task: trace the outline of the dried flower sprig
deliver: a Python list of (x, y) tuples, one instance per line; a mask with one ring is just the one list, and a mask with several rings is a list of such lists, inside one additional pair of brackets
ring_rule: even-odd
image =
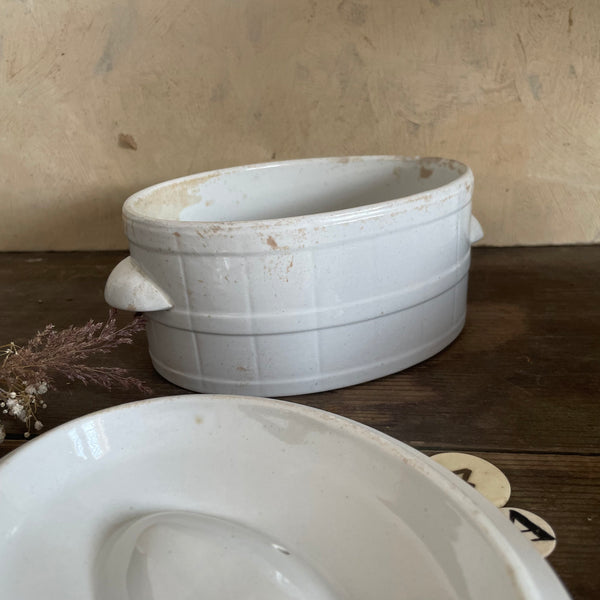
[[(70, 381), (78, 381), (86, 385), (92, 383), (110, 389), (114, 386), (138, 389), (146, 393), (150, 392), (149, 388), (136, 378), (129, 376), (126, 369), (120, 367), (92, 366), (85, 363), (93, 355), (106, 354), (121, 344), (132, 344), (132, 335), (144, 329), (144, 318), (138, 315), (126, 326), (118, 328), (116, 322), (116, 311), (112, 308), (105, 323), (90, 320), (83, 326), (76, 327), (72, 325), (62, 330), (56, 330), (53, 325), (49, 325), (21, 347), (12, 342), (0, 348), (0, 408), (3, 415), (7, 415), (23, 422), (26, 427), (25, 437), (30, 437), (32, 425), (37, 432), (44, 426), (38, 417), (38, 410), (48, 407), (42, 397), (50, 390), (55, 389), (55, 377), (63, 377)], [(5, 436), (5, 429), (0, 421), (0, 444)]]

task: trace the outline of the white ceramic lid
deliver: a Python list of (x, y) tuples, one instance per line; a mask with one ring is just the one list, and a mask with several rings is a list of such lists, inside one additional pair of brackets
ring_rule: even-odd
[(281, 401), (235, 396), (185, 395), (133, 403), (83, 417), (44, 434), (0, 461), (0, 597), (30, 600), (41, 598), (88, 599), (240, 598), (268, 598), (386, 600), (402, 598), (514, 600), (532, 599), (557, 600), (569, 597), (548, 565), (500, 512), (464, 482), (417, 451), (370, 428), (320, 410)]

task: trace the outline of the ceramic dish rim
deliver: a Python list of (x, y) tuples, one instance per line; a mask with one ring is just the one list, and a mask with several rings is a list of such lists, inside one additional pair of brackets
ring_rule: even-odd
[[(469, 166), (457, 160), (441, 157), (430, 156), (374, 155), (306, 158), (241, 165), (192, 174), (164, 181), (142, 189), (129, 196), (123, 204), (122, 212), (124, 220), (161, 228), (174, 226), (183, 231), (206, 227), (210, 232), (216, 228), (229, 232), (238, 229), (262, 229), (276, 225), (282, 227), (306, 226), (348, 223), (389, 213), (403, 206), (419, 200), (426, 200), (434, 192), (444, 191), (444, 196), (456, 195), (462, 187), (472, 190), (474, 176)], [(150, 216), (137, 211), (135, 207), (136, 202), (162, 188), (191, 181), (198, 178), (211, 178), (238, 172), (274, 168), (290, 165), (302, 166), (321, 162), (326, 163), (330, 162), (344, 164), (360, 161), (399, 161), (409, 163), (439, 164), (446, 162), (456, 166), (457, 177), (447, 183), (421, 192), (370, 204), (366, 204), (355, 207), (279, 218), (216, 221), (168, 219)]]

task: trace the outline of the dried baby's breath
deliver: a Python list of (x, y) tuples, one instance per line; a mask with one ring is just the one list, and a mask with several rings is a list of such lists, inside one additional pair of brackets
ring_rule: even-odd
[[(87, 364), (87, 360), (94, 355), (106, 354), (121, 344), (131, 344), (133, 335), (144, 328), (144, 318), (138, 315), (126, 326), (118, 328), (116, 322), (116, 310), (111, 310), (105, 323), (89, 320), (85, 325), (77, 327), (72, 325), (62, 330), (56, 330), (53, 325), (49, 325), (21, 347), (12, 342), (0, 348), (0, 408), (2, 416), (16, 419), (23, 422), (26, 428), (25, 437), (30, 437), (32, 428), (37, 432), (44, 426), (39, 417), (39, 411), (46, 408), (45, 393), (56, 389), (55, 379), (61, 377), (71, 381), (78, 381), (86, 385), (92, 383), (110, 389), (114, 386), (138, 389), (146, 393), (150, 391), (141, 381), (128, 375), (127, 370), (120, 367), (95, 366)], [(0, 444), (5, 436), (5, 429), (0, 421)]]

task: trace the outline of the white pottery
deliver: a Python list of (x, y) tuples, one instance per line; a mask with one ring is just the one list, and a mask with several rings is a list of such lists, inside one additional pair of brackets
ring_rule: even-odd
[(191, 395), (137, 402), (85, 416), (42, 435), (0, 461), (0, 597), (22, 600), (54, 599), (67, 600), (237, 600), (241, 598), (260, 600), (396, 600), (400, 598), (439, 600), (565, 600), (569, 597), (546, 562), (501, 512), (457, 476), (410, 447), (361, 424), (310, 407), (262, 398)]
[(481, 227), (471, 215), (472, 173), (465, 164), (436, 158), (413, 159), (391, 156), (309, 159), (232, 168), (172, 180), (136, 193), (123, 204), (125, 229), (130, 245), (130, 256), (116, 267), (106, 283), (106, 302), (117, 308), (147, 313), (149, 349), (155, 369), (171, 382), (194, 391), (276, 396), (308, 393), (350, 385), (399, 371), (437, 353), (458, 335), (464, 324), (471, 243), (482, 237)]

